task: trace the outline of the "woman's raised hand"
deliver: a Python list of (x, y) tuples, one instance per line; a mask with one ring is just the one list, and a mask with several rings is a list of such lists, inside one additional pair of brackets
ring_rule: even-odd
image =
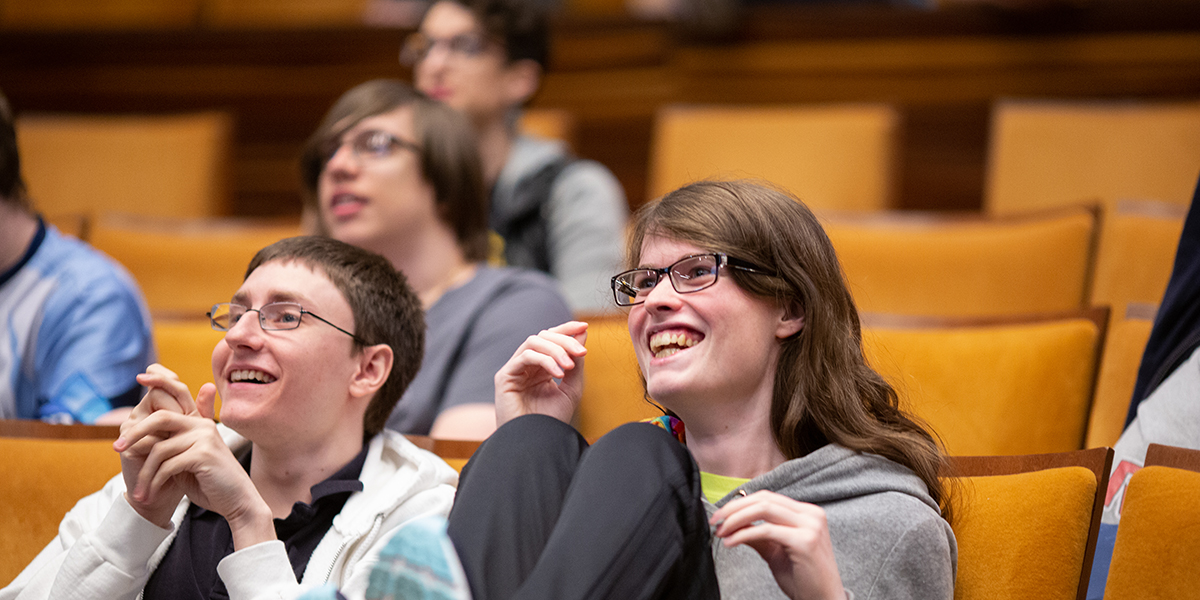
[(587, 323), (572, 321), (543, 331), (526, 339), (495, 376), (496, 421), (499, 426), (516, 417), (527, 414), (544, 414), (569, 423), (582, 395), (583, 377), (583, 357), (587, 351), (584, 345)]
[(729, 502), (714, 513), (709, 523), (716, 526), (714, 534), (728, 547), (745, 544), (757, 551), (768, 564), (777, 582), (786, 595), (793, 600), (844, 600), (846, 596), (837, 567), (824, 510), (815, 505), (801, 502), (777, 493), (763, 490)]

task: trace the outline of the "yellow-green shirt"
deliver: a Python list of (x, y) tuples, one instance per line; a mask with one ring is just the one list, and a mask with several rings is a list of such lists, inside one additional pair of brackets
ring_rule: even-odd
[(721, 499), (740, 486), (751, 480), (747, 479), (723, 476), (705, 472), (700, 472), (702, 491), (710, 503), (714, 504)]

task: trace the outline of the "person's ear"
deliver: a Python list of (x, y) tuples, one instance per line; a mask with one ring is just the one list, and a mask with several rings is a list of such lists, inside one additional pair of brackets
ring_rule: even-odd
[(391, 347), (384, 343), (365, 347), (361, 350), (359, 358), (359, 365), (350, 383), (350, 392), (353, 397), (371, 397), (386, 383), (392, 369), (394, 357)]
[(803, 311), (799, 306), (792, 305), (787, 307), (782, 311), (780, 319), (777, 325), (776, 335), (777, 339), (786, 339), (791, 337), (800, 332), (803, 328), (805, 323), (805, 319)]
[(539, 87), (542, 70), (540, 66), (536, 61), (528, 59), (521, 59), (513, 62), (505, 67), (506, 71), (504, 89), (506, 104), (510, 106), (521, 106), (535, 94)]

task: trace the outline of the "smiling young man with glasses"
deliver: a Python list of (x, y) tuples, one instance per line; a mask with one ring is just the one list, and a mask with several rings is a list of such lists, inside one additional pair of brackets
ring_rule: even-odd
[(430, 6), (417, 32), (407, 40), (401, 53), (402, 62), (413, 67), (413, 84), (423, 92), (468, 115), (478, 135), (484, 178), (490, 193), (490, 226), (504, 238), (507, 264), (546, 271), (559, 281), (574, 312), (607, 310), (606, 277), (620, 262), (627, 207), (622, 189), (613, 175), (598, 162), (574, 159), (563, 144), (517, 134), (516, 123), (522, 106), (535, 95), (548, 62), (548, 17), (533, 3), (523, 0), (442, 0)]
[[(417, 517), (448, 512), (457, 475), (443, 461), (382, 427), (422, 361), (424, 325), (419, 300), (400, 274), (382, 257), (332, 239), (310, 237), (283, 240), (260, 251), (250, 264), (245, 281), (230, 302), (215, 305), (209, 315), (213, 328), (227, 333), (213, 350), (212, 366), (217, 385), (204, 384), (193, 399), (186, 384), (161, 365), (153, 365), (137, 379), (150, 390), (123, 425), (113, 448), (121, 453), (122, 474), (70, 511), (52, 542), (0, 597), (55, 597), (67, 590), (83, 590), (92, 598), (292, 597), (310, 585), (334, 584), (353, 592), (367, 589), (369, 569), (390, 531)], [(212, 421), (216, 393), (221, 396), (220, 426)]]

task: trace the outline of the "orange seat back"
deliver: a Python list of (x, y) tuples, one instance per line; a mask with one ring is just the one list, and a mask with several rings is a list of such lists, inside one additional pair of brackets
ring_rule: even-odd
[(753, 107), (721, 106), (671, 106), (661, 109), (655, 117), (651, 153), (649, 196), (653, 199), (697, 179), (763, 178), (794, 193), (811, 208), (859, 211), (886, 209), (892, 202), (896, 139), (899, 119), (895, 110), (885, 105), (856, 104), (852, 105)]

